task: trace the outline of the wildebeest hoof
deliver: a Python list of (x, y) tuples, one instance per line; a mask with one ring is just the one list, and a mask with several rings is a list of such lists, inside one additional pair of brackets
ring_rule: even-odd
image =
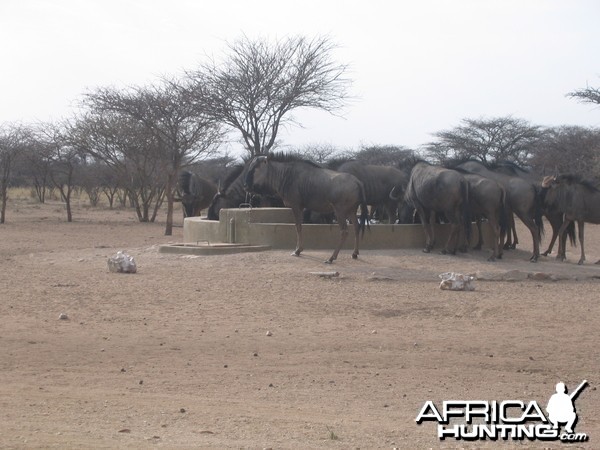
[(291, 256), (300, 256), (301, 250), (295, 250), (292, 254), (291, 252)]
[(540, 255), (545, 256), (547, 256), (551, 253), (548, 251), (544, 252)]
[(333, 260), (325, 260), (324, 263), (327, 264), (332, 264), (333, 262)]
[(429, 247), (425, 247), (423, 250), (424, 253), (430, 253), (431, 249)]
[(535, 263), (539, 262), (538, 261), (538, 256), (534, 255), (530, 258), (530, 262)]
[(352, 259), (357, 259), (358, 258), (358, 254), (354, 254), (353, 252), (352, 257)]
[(487, 260), (490, 262), (494, 262), (496, 261), (496, 257), (492, 255), (493, 256), (490, 256)]
[(579, 260), (578, 263), (578, 265), (583, 265), (584, 261), (585, 260)]

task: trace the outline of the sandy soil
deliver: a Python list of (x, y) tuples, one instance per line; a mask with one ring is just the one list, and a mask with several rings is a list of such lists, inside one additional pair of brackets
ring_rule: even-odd
[[(530, 244), (522, 229), (520, 250), (508, 252), (500, 263), (487, 263), (488, 250), (451, 257), (416, 250), (364, 251), (356, 262), (344, 250), (333, 267), (341, 277), (322, 280), (309, 272), (332, 269), (321, 263), (331, 252), (307, 249), (301, 258), (291, 257), (288, 251), (197, 257), (160, 254), (157, 245), (183, 240), (180, 226), (170, 238), (163, 235), (164, 223), (139, 224), (131, 211), (75, 207), (73, 223), (66, 223), (61, 204), (40, 205), (21, 201), (10, 204), (5, 225), (0, 225), (1, 296), (0, 307), (0, 447), (10, 448), (333, 448), (524, 447), (518, 443), (438, 441), (434, 423), (415, 424), (415, 418), (426, 400), (536, 400), (544, 407), (559, 380), (572, 388), (585, 378), (591, 383), (575, 401), (579, 417), (577, 431), (589, 434), (588, 448), (600, 448), (600, 402), (596, 388), (600, 371), (598, 328), (600, 278), (600, 228), (587, 226), (587, 265), (577, 267), (578, 249), (569, 249), (569, 262), (559, 263), (548, 256), (535, 265), (528, 262)], [(500, 274), (510, 270), (539, 271), (560, 276), (563, 280), (477, 281), (475, 292), (440, 291), (438, 274), (449, 271)], [(138, 262), (138, 274), (113, 274), (107, 270), (107, 258), (119, 250), (127, 250)], [(526, 442), (527, 447), (556, 448), (560, 443)]]

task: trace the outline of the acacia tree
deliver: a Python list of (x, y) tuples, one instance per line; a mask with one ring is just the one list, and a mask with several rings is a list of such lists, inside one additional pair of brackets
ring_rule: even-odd
[(539, 173), (577, 173), (589, 178), (599, 177), (600, 169), (600, 129), (571, 126), (562, 126), (545, 130), (533, 153), (530, 163)]
[(6, 208), (8, 199), (8, 190), (11, 178), (12, 170), (17, 159), (23, 152), (26, 147), (29, 133), (23, 126), (12, 124), (5, 124), (0, 127), (0, 197), (1, 201), (0, 208), (0, 224), (5, 223)]
[(50, 148), (33, 138), (23, 153), (21, 160), (22, 162), (22, 172), (32, 185), (38, 200), (41, 203), (45, 203), (47, 190), (50, 188), (51, 155)]
[[(119, 185), (125, 190), (135, 209), (140, 222), (154, 222), (158, 210), (161, 204), (165, 188), (165, 179), (161, 156), (155, 136), (141, 123), (126, 115), (112, 112), (95, 112), (81, 116), (71, 123), (69, 129), (69, 139), (81, 152), (104, 164), (115, 175), (107, 181), (112, 185), (108, 195), (112, 207), (112, 201)], [(105, 191), (102, 180), (98, 179), (99, 187)]]
[(48, 156), (50, 164), (49, 178), (51, 182), (59, 191), (61, 198), (65, 203), (67, 215), (67, 222), (73, 222), (71, 199), (73, 191), (75, 187), (77, 171), (82, 161), (82, 154), (80, 150), (69, 141), (67, 131), (67, 123), (47, 123), (45, 124), (40, 124), (36, 127), (34, 139), (37, 141), (36, 146), (44, 148), (44, 153)]
[(453, 158), (461, 159), (466, 158), (473, 158), (485, 162), (493, 162), (505, 160), (510, 160), (522, 164), (526, 163), (537, 141), (541, 135), (540, 127), (531, 125), (524, 120), (510, 117), (502, 117), (489, 119), (463, 119), (462, 124), (450, 130), (433, 133), (438, 140), (426, 146), (426, 151), (431, 158), (442, 163), (448, 159)]
[(83, 104), (95, 113), (110, 112), (131, 118), (146, 127), (155, 138), (158, 152), (158, 159), (165, 173), (165, 191), (167, 199), (167, 215), (165, 235), (171, 235), (173, 223), (173, 205), (178, 173), (183, 166), (214, 152), (222, 140), (222, 133), (218, 122), (204, 113), (204, 109), (198, 107), (198, 103), (192, 100), (176, 81), (164, 80), (160, 85), (145, 87), (135, 87), (125, 90), (117, 90), (113, 88), (99, 88), (85, 96)]
[(348, 98), (349, 79), (344, 78), (347, 66), (335, 63), (331, 56), (335, 47), (326, 36), (310, 40), (304, 37), (291, 37), (272, 44), (265, 40), (251, 40), (244, 36), (228, 46), (229, 56), (220, 64), (213, 61), (202, 64), (198, 70), (188, 73), (188, 88), (190, 96), (214, 119), (240, 132), (243, 143), (251, 157), (269, 152), (275, 144), (278, 132), (283, 126), (296, 123), (290, 112), (300, 108), (314, 108), (334, 113), (340, 110)]
[(588, 86), (585, 88), (578, 89), (567, 94), (568, 97), (574, 98), (578, 100), (583, 103), (589, 103), (596, 104), (600, 105), (600, 88), (596, 88)]

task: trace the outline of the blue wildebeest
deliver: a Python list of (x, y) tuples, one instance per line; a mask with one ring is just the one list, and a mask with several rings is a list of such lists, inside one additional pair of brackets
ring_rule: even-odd
[[(359, 251), (359, 239), (360, 231), (364, 232), (365, 226), (368, 220), (368, 214), (363, 185), (354, 175), (325, 169), (312, 162), (289, 155), (263, 156), (254, 157), (249, 163), (243, 186), (250, 192), (263, 193), (278, 193), (286, 206), (291, 208), (294, 216), (297, 234), (297, 244), (293, 255), (299, 256), (303, 250), (302, 227), (303, 209), (309, 209), (318, 213), (334, 213), (340, 228), (340, 240), (333, 253), (326, 263), (332, 263), (336, 258), (348, 235), (347, 220), (354, 225), (355, 240), (352, 258), (357, 258)], [(357, 218), (357, 210), (361, 206), (360, 222)]]
[(242, 206), (254, 207), (265, 206), (283, 206), (282, 202), (273, 195), (257, 195), (247, 192), (244, 188), (245, 165), (241, 164), (234, 165), (228, 174), (224, 179), (223, 182), (219, 182), (218, 192), (214, 195), (208, 209), (207, 216), (209, 220), (219, 220), (219, 210), (227, 208), (238, 208)]
[(394, 187), (401, 187), (403, 192), (407, 185), (409, 176), (403, 171), (397, 168), (390, 166), (368, 164), (355, 160), (347, 160), (345, 161), (335, 161), (332, 165), (328, 165), (328, 168), (342, 172), (349, 173), (353, 175), (363, 183), (364, 187), (367, 204), (374, 208), (382, 205), (388, 213), (389, 223), (395, 223), (397, 215), (399, 200), (390, 197), (389, 195)]
[[(511, 161), (501, 161), (494, 164), (490, 165), (490, 169), (496, 172), (505, 174), (510, 176), (514, 176), (522, 178), (534, 185), (540, 193), (540, 199), (542, 203), (542, 213), (548, 220), (552, 229), (552, 236), (549, 245), (542, 255), (548, 256), (551, 252), (558, 236), (558, 232), (563, 223), (563, 214), (555, 209), (550, 205), (544, 204), (543, 198), (541, 194), (542, 189), (541, 184), (542, 176), (522, 167)], [(567, 227), (566, 232), (563, 236), (563, 245), (566, 245), (566, 237), (568, 236), (571, 243), (575, 244), (575, 231), (574, 224), (572, 221)], [(513, 219), (511, 225), (508, 229), (507, 244), (510, 245), (510, 233), (512, 230), (513, 238), (513, 248), (518, 243), (518, 239)]]
[(185, 170), (180, 173), (178, 186), (180, 197), (174, 200), (182, 202), (184, 213), (184, 217), (190, 217), (199, 216), (202, 210), (208, 207), (217, 191), (217, 185), (211, 181), (201, 177), (197, 174)]
[[(541, 235), (543, 231), (542, 210), (542, 206), (539, 191), (534, 184), (520, 177), (509, 175), (491, 170), (481, 162), (473, 160), (467, 160), (456, 165), (457, 168), (489, 178), (499, 183), (506, 190), (506, 211), (509, 222), (512, 226), (514, 212), (530, 231), (533, 243), (533, 254), (530, 259), (531, 262), (537, 262), (540, 254), (539, 250)], [(509, 248), (506, 244), (504, 248)]]
[(544, 203), (564, 215), (564, 220), (558, 232), (559, 238), (559, 249), (556, 259), (564, 261), (566, 258), (565, 239), (564, 234), (570, 223), (577, 221), (581, 254), (578, 262), (579, 266), (585, 261), (584, 240), (584, 226), (585, 222), (596, 224), (600, 224), (600, 190), (596, 184), (577, 175), (565, 174), (561, 175), (544, 177), (541, 188), (545, 190)]
[(424, 252), (429, 253), (433, 247), (435, 242), (434, 229), (435, 213), (443, 213), (451, 225), (451, 231), (443, 253), (455, 254), (458, 246), (461, 229), (464, 231), (467, 242), (470, 237), (470, 226), (469, 187), (467, 182), (461, 174), (454, 170), (432, 165), (424, 161), (418, 161), (412, 169), (406, 192), (406, 200), (415, 207), (421, 219), (426, 237)]
[(494, 233), (494, 241), (492, 247), (493, 253), (488, 260), (493, 261), (502, 257), (502, 246), (507, 226), (507, 221), (505, 205), (506, 199), (506, 194), (504, 189), (500, 184), (493, 180), (479, 175), (463, 171), (457, 168), (456, 170), (463, 175), (469, 184), (469, 199), (472, 217), (476, 220), (478, 231), (478, 241), (474, 249), (480, 250), (482, 246), (482, 236), (481, 219), (486, 218)]

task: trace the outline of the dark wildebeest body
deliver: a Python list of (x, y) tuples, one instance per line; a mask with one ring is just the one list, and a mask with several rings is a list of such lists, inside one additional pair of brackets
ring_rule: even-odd
[(580, 266), (585, 261), (584, 240), (584, 226), (585, 222), (596, 224), (600, 224), (600, 189), (592, 182), (575, 175), (566, 174), (557, 176), (545, 177), (541, 188), (546, 189), (544, 201), (551, 208), (564, 214), (564, 220), (558, 232), (560, 237), (558, 254), (556, 258), (564, 261), (566, 257), (566, 239), (564, 235), (570, 223), (577, 221), (580, 247), (581, 251), (580, 259), (578, 263)]
[(406, 200), (414, 206), (421, 219), (426, 236), (426, 243), (423, 252), (430, 252), (435, 242), (434, 230), (435, 212), (442, 212), (451, 224), (451, 231), (443, 253), (455, 254), (458, 244), (461, 230), (462, 228), (468, 241), (470, 234), (469, 190), (468, 183), (461, 174), (453, 170), (431, 165), (423, 161), (419, 161), (413, 167), (407, 188), (406, 195)]
[[(249, 162), (244, 184), (246, 189), (251, 192), (262, 193), (276, 192), (282, 199), (285, 205), (291, 208), (294, 216), (297, 233), (297, 244), (293, 255), (299, 256), (303, 250), (302, 229), (303, 210), (308, 209), (320, 213), (334, 212), (340, 228), (340, 240), (332, 255), (326, 262), (331, 263), (335, 260), (348, 235), (347, 220), (354, 225), (355, 235), (353, 258), (357, 258), (359, 251), (359, 238), (360, 230), (364, 231), (368, 216), (363, 184), (351, 174), (337, 172), (322, 168), (311, 162), (288, 156), (269, 157), (265, 156), (258, 156)], [(361, 209), (360, 225), (356, 215), (359, 205)]]
[(218, 192), (214, 196), (209, 206), (207, 217), (210, 220), (219, 220), (219, 210), (229, 208), (239, 208), (243, 206), (253, 207), (266, 206), (271, 206), (278, 207), (283, 206), (282, 202), (272, 194), (261, 196), (248, 193), (244, 188), (245, 165), (234, 165), (222, 183), (220, 183)]
[(474, 248), (478, 250), (481, 249), (483, 241), (481, 227), (481, 221), (482, 217), (487, 219), (494, 233), (494, 241), (492, 247), (493, 253), (489, 260), (493, 261), (497, 258), (502, 258), (502, 250), (503, 236), (506, 231), (506, 217), (505, 204), (506, 194), (504, 189), (500, 184), (493, 180), (480, 175), (466, 172), (463, 173), (459, 170), (462, 174), (469, 184), (469, 200), (472, 217), (476, 219), (478, 230), (478, 242)]
[(398, 205), (399, 201), (392, 199), (389, 195), (394, 187), (402, 187), (402, 194), (408, 182), (408, 175), (404, 172), (394, 167), (390, 166), (376, 165), (366, 164), (359, 161), (351, 160), (343, 163), (337, 167), (328, 167), (338, 171), (352, 174), (363, 183), (367, 204), (372, 206), (373, 210), (379, 206), (383, 206), (387, 212), (390, 223), (395, 223), (397, 215)]
[(238, 208), (244, 204), (251, 204), (251, 195), (244, 190), (243, 185), (243, 177), (242, 172), (245, 166), (243, 165), (235, 165), (230, 171), (223, 181), (219, 183), (219, 187), (218, 191), (213, 197), (208, 209), (207, 218), (210, 220), (219, 220), (219, 210), (226, 208)]
[(190, 217), (199, 216), (202, 210), (208, 207), (217, 191), (217, 185), (211, 181), (201, 177), (194, 173), (185, 170), (180, 173), (179, 180), (179, 191), (181, 196), (181, 200), (184, 212), (184, 217)]
[(533, 254), (529, 260), (536, 263), (540, 255), (539, 249), (541, 233), (543, 229), (542, 214), (542, 205), (537, 191), (534, 185), (522, 178), (508, 175), (490, 170), (483, 164), (478, 161), (467, 161), (457, 165), (457, 168), (489, 178), (497, 182), (505, 189), (506, 195), (506, 214), (509, 219), (514, 212), (530, 231), (533, 243)]
[[(538, 191), (541, 191), (541, 179), (542, 177), (510, 161), (501, 161), (489, 167), (495, 172), (502, 173), (508, 176), (515, 176), (523, 179), (534, 185)], [(552, 229), (552, 237), (546, 251), (541, 254), (545, 256), (551, 253), (556, 240), (558, 236), (558, 232), (563, 222), (563, 214), (553, 209), (550, 205), (546, 205), (540, 196), (542, 207), (542, 213), (548, 220)], [(514, 218), (511, 213), (510, 222), (510, 226), (507, 231), (507, 237), (506, 242), (508, 247), (515, 248), (518, 243), (518, 239), (514, 222)], [(563, 244), (566, 245), (566, 235), (574, 245), (575, 240), (575, 235), (574, 224), (572, 223), (567, 227), (567, 231), (563, 236)], [(512, 244), (511, 241), (511, 231), (512, 233)]]

